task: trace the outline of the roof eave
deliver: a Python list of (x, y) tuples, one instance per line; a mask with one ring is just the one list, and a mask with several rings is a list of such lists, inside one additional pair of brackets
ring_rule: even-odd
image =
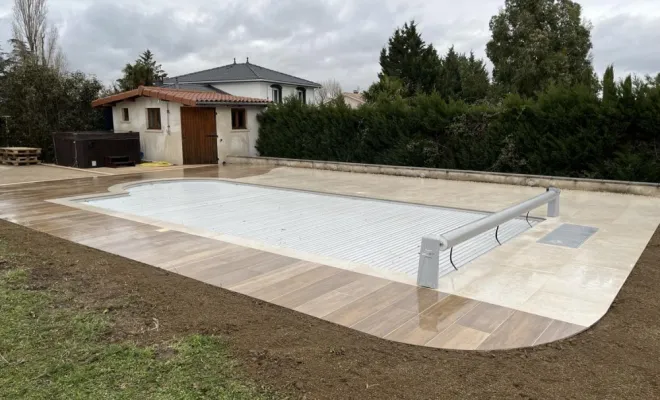
[(273, 103), (271, 102), (242, 102), (210, 101), (199, 101), (196, 105), (201, 107), (206, 106), (216, 106), (220, 105), (235, 106), (267, 106)]

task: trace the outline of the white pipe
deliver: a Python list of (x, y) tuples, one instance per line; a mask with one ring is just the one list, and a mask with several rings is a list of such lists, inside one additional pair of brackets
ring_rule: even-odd
[[(523, 214), (531, 211), (545, 204), (555, 201), (560, 196), (560, 190), (556, 188), (548, 188), (546, 193), (542, 194), (518, 204), (510, 207), (458, 228), (437, 237), (440, 243), (440, 251), (444, 251), (502, 224)], [(549, 205), (549, 216), (553, 217), (551, 210)]]
[(555, 217), (559, 216), (559, 200), (560, 190), (552, 187), (547, 189), (545, 193), (458, 228), (439, 236), (431, 235), (423, 237), (421, 242), (417, 281), (418, 286), (436, 289), (438, 288), (439, 268), (439, 253), (453, 247), (519, 216), (547, 203), (548, 203), (548, 217)]

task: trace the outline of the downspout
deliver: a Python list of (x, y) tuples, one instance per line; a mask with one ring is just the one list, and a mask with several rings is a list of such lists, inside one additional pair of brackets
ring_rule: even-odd
[(166, 131), (167, 135), (170, 135), (170, 116), (169, 101), (167, 101), (166, 104), (167, 123), (167, 129)]

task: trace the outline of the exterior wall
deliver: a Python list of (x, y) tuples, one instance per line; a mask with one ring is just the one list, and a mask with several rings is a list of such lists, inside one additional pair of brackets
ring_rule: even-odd
[(307, 88), (307, 104), (317, 104), (316, 93), (317, 88)]
[[(271, 85), (274, 83), (266, 82), (239, 82), (235, 83), (224, 83), (212, 84), (216, 88), (222, 90), (232, 95), (249, 97), (272, 100), (272, 96)], [(297, 96), (297, 85), (291, 85), (279, 84), (282, 88), (282, 98), (283, 100), (290, 96)], [(308, 104), (315, 104), (315, 88), (306, 87), (306, 99)]]
[(231, 123), (231, 106), (216, 107), (216, 122), (218, 138), (218, 155), (219, 163), (225, 162), (228, 156), (257, 156), (256, 143), (259, 133), (259, 127), (257, 119), (257, 115), (261, 112), (262, 107), (239, 107), (246, 109), (246, 129), (242, 130), (233, 130)]
[(350, 107), (354, 109), (358, 108), (359, 107), (365, 103), (348, 96), (343, 96), (344, 100), (345, 103)]
[[(125, 101), (113, 106), (113, 123), (115, 132), (140, 132), (140, 147), (146, 161), (165, 161), (179, 165), (183, 164), (182, 143), (180, 109), (181, 105), (179, 103), (163, 101), (153, 98), (141, 97), (131, 101)], [(147, 130), (147, 108), (161, 108), (161, 130)], [(129, 122), (122, 121), (122, 108), (129, 108)]]
[(214, 87), (218, 89), (226, 92), (232, 95), (264, 99), (266, 99), (270, 92), (267, 89), (269, 85), (264, 82), (237, 82), (235, 83), (221, 83), (213, 84)]
[[(288, 97), (293, 96), (297, 98), (297, 90), (298, 86), (282, 85), (282, 98), (283, 100)], [(315, 104), (315, 100), (314, 88), (306, 87), (306, 104)], [(270, 100), (272, 96), (271, 95), (270, 84), (267, 84), (268, 90), (268, 99)]]
[[(144, 97), (131, 101), (120, 102), (112, 108), (113, 120), (115, 132), (140, 132), (140, 147), (146, 161), (165, 161), (179, 165), (183, 165), (183, 157), (180, 108), (182, 104), (170, 102)], [(231, 106), (217, 106), (216, 111), (216, 126), (218, 137), (218, 156), (220, 164), (229, 156), (257, 156), (256, 143), (259, 132), (257, 116), (264, 107), (239, 107), (246, 109), (246, 122), (247, 128), (243, 130), (233, 130), (231, 123)], [(161, 120), (162, 130), (146, 130), (147, 121), (146, 108), (161, 108)], [(129, 121), (125, 122), (121, 120), (123, 108), (129, 108)], [(169, 109), (169, 123), (168, 120), (168, 107)]]

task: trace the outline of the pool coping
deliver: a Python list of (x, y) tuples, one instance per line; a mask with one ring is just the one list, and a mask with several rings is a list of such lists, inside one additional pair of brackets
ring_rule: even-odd
[(563, 189), (635, 195), (654, 197), (660, 197), (660, 183), (565, 177), (482, 171), (433, 168), (391, 165), (316, 160), (253, 156), (227, 156), (227, 163), (261, 166), (269, 166), (324, 170), (342, 172), (374, 174), (409, 177), (475, 182), (483, 183), (502, 184), (531, 187), (555, 187)]

